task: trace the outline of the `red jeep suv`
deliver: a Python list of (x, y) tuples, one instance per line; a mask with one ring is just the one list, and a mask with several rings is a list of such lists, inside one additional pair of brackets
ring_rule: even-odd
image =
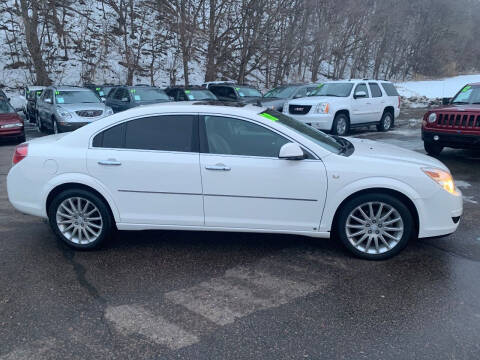
[(446, 106), (430, 110), (424, 116), (422, 127), (422, 138), (424, 142), (424, 146), (427, 153), (435, 156), (440, 154), (444, 147), (458, 148), (461, 149), (476, 148), (480, 149), (480, 83), (474, 83), (464, 86)]

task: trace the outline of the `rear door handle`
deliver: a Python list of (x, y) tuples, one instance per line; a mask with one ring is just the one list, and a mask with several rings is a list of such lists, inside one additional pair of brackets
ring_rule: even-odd
[(121, 164), (122, 163), (114, 159), (109, 159), (107, 160), (98, 161), (99, 166), (100, 165), (111, 166), (120, 166)]
[(231, 168), (223, 164), (217, 164), (213, 165), (209, 165), (205, 166), (205, 169), (209, 170), (222, 171), (230, 171), (231, 169)]

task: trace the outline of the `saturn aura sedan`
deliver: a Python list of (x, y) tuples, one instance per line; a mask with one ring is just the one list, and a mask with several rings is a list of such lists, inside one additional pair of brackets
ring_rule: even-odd
[(21, 144), (16, 148), (7, 180), (9, 201), (21, 212), (48, 219), (53, 230), (60, 239), (76, 249), (94, 248), (110, 236), (113, 229), (128, 230), (163, 229), (265, 233), (284, 233), (338, 239), (355, 255), (369, 259), (384, 259), (397, 254), (411, 239), (442, 236), (455, 232), (462, 214), (462, 197), (445, 165), (431, 157), (382, 143), (351, 138), (333, 137), (278, 112), (252, 105), (229, 106), (207, 102), (153, 104), (132, 109), (98, 120), (71, 133), (47, 136)]

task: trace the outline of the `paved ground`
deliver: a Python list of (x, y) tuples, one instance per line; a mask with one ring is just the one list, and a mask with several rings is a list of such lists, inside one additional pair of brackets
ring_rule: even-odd
[[(480, 214), (480, 154), (448, 150), (440, 157), (451, 169), (465, 195), (465, 216), (456, 234), (442, 239), (416, 241), (396, 258), (382, 262), (371, 262), (354, 259), (333, 240), (318, 240), (296, 236), (185, 232), (123, 232), (97, 252), (74, 252), (57, 241), (44, 221), (17, 213), (7, 202), (5, 183), (14, 145), (0, 145), (0, 359), (330, 359), (477, 359), (480, 353), (480, 231), (477, 224)], [(422, 152), (418, 126), (419, 110), (405, 115), (400, 127), (389, 133), (357, 131), (356, 136), (382, 140)], [(30, 128), (29, 136), (36, 135)]]

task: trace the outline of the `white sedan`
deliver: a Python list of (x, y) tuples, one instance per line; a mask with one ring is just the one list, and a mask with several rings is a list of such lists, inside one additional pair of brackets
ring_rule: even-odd
[(74, 248), (83, 249), (95, 247), (108, 237), (115, 226), (120, 230), (170, 229), (298, 234), (321, 238), (336, 237), (357, 256), (369, 259), (384, 259), (398, 253), (412, 238), (437, 237), (452, 233), (457, 229), (462, 212), (462, 197), (445, 165), (431, 157), (378, 142), (330, 136), (278, 112), (251, 105), (232, 107), (199, 102), (193, 103), (173, 103), (140, 107), (116, 114), (90, 124), (71, 133), (44, 137), (19, 145), (16, 149), (7, 180), (9, 201), (21, 212), (49, 219), (51, 227), (58, 237)]

